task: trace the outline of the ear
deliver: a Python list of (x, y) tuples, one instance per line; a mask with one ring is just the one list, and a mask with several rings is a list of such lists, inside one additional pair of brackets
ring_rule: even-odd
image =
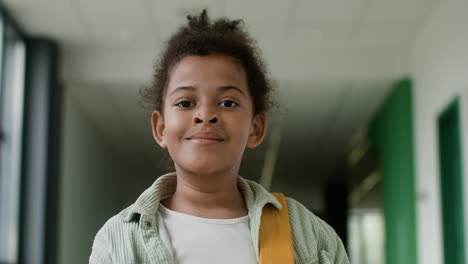
[(163, 148), (167, 148), (166, 140), (165, 137), (164, 132), (165, 126), (163, 117), (159, 111), (155, 110), (152, 112), (151, 121), (153, 137), (158, 144)]
[(252, 126), (248, 139), (247, 144), (247, 148), (254, 148), (261, 144), (266, 135), (267, 125), (267, 116), (265, 112), (261, 112), (261, 113), (256, 114), (252, 122)]

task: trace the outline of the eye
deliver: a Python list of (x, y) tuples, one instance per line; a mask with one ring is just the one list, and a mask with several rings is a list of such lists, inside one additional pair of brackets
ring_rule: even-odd
[(176, 106), (178, 106), (182, 108), (187, 108), (195, 105), (190, 101), (184, 100), (185, 101), (181, 101), (176, 104)]
[(225, 100), (220, 103), (220, 104), (225, 107), (233, 107), (238, 106), (240, 105), (235, 102), (231, 100)]

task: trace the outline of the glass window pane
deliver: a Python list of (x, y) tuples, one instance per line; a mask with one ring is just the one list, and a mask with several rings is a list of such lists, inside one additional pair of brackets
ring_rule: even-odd
[(383, 214), (381, 209), (372, 208), (362, 209), (364, 208), (351, 209), (349, 220), (349, 239), (350, 245), (349, 252), (351, 263), (372, 264), (385, 264), (385, 253), (384, 243), (385, 239)]
[(3, 135), (0, 146), (0, 233), (3, 237), (0, 241), (0, 263), (17, 263), (19, 227), (19, 205), (21, 162), (24, 96), (25, 44), (13, 27), (8, 21), (3, 21), (2, 26), (3, 37), (2, 46), (1, 96), (0, 111), (0, 129)]

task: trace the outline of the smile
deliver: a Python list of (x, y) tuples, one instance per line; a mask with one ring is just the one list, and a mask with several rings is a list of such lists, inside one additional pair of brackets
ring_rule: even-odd
[(219, 134), (212, 132), (200, 132), (195, 134), (194, 134), (190, 137), (186, 139), (190, 141), (191, 142), (197, 144), (214, 144), (220, 142), (224, 140)]
[(222, 140), (206, 138), (190, 138), (189, 141), (196, 144), (212, 144), (221, 142)]

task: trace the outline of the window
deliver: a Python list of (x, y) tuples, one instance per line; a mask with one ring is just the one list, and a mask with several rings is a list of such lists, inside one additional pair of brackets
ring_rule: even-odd
[(349, 223), (348, 221), (350, 236), (350, 243), (349, 254), (351, 263), (370, 264), (378, 264), (385, 263), (385, 247), (384, 243), (385, 239), (384, 228), (384, 220), (382, 210), (378, 208), (353, 208), (350, 213)]
[(2, 234), (2, 239), (0, 239), (0, 263), (16, 263), (18, 255), (19, 221), (21, 158), (23, 121), (24, 95), (25, 49), (25, 43), (13, 25), (2, 14), (0, 26), (0, 34), (1, 38), (0, 45), (0, 68), (0, 131), (1, 135), (0, 144), (0, 234)]

